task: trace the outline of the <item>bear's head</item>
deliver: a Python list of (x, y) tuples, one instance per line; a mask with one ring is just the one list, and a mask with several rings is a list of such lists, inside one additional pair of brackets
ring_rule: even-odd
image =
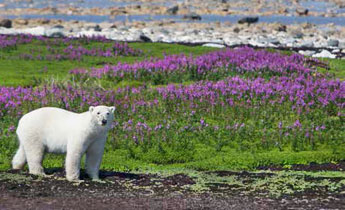
[(114, 115), (115, 107), (99, 106), (90, 106), (89, 108), (90, 114), (91, 112), (92, 119), (95, 123), (101, 126), (105, 126), (110, 128), (114, 118)]

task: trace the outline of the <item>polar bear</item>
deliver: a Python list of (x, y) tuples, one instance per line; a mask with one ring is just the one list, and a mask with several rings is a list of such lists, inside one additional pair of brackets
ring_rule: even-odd
[(12, 165), (13, 169), (22, 169), (27, 161), (30, 174), (44, 175), (44, 171), (42, 165), (43, 158), (45, 152), (60, 153), (66, 153), (65, 168), (66, 166), (66, 178), (70, 181), (78, 181), (80, 172), (80, 164), (83, 154), (86, 153), (86, 159), (85, 161), (86, 171), (93, 180), (99, 180), (99, 168), (101, 163), (108, 131), (111, 127), (114, 116), (115, 107), (99, 106), (94, 107), (90, 106), (88, 111), (80, 114), (67, 111), (59, 108), (47, 107), (41, 108), (30, 112), (24, 115), (20, 120), (16, 131), (19, 141), (19, 147), (12, 161)]

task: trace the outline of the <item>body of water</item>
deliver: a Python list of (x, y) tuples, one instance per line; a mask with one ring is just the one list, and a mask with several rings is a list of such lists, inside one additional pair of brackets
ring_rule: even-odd
[[(131, 22), (134, 21), (145, 21), (168, 20), (173, 20), (177, 22), (193, 22), (185, 19), (180, 15), (120, 15), (116, 16), (100, 15), (66, 15), (58, 14), (56, 15), (22, 15), (18, 16), (12, 15), (4, 16), (7, 18), (13, 19), (14, 18), (18, 18), (35, 19), (39, 18), (54, 19), (59, 19), (67, 21), (71, 20), (75, 20), (91, 22), (99, 23), (102, 22), (127, 21)], [(267, 23), (279, 22), (285, 24), (304, 23), (306, 22), (314, 24), (327, 24), (332, 23), (338, 25), (345, 26), (345, 17), (330, 17), (308, 16), (287, 16), (274, 15), (270, 16), (259, 16), (259, 22), (269, 22)], [(229, 15), (225, 16), (217, 15), (201, 15), (202, 19), (198, 22), (208, 23), (209, 22), (217, 22), (215, 21), (224, 22), (229, 21), (234, 23), (245, 16), (238, 15)]]

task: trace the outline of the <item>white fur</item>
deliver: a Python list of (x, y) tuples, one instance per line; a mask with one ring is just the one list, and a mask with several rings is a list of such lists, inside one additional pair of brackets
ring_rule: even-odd
[[(101, 163), (108, 130), (111, 128), (111, 124), (113, 120), (115, 107), (100, 106), (94, 107), (90, 106), (89, 111), (80, 114), (71, 112), (57, 108), (47, 107), (38, 109), (26, 114), (20, 119), (17, 130), (17, 135), (20, 143), (19, 148), (12, 161), (13, 169), (22, 169), (27, 161), (30, 174), (39, 174), (44, 175), (44, 171), (42, 165), (43, 158), (45, 152), (60, 153), (66, 153), (66, 178), (70, 181), (79, 179), (80, 167), (80, 162), (84, 153), (86, 153), (86, 159), (85, 164), (88, 175), (93, 179), (99, 179), (99, 168)], [(104, 126), (102, 120), (108, 120)]]

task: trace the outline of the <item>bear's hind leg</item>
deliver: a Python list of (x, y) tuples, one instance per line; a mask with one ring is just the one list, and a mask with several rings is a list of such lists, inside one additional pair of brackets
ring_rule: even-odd
[(24, 147), (30, 174), (41, 175), (45, 175), (44, 170), (42, 164), (43, 159), (45, 150), (44, 145), (40, 143), (37, 143), (33, 144), (26, 144)]
[(18, 149), (14, 157), (13, 156), (12, 164), (12, 168), (15, 169), (22, 169), (24, 166), (26, 162), (26, 158), (24, 148), (22, 144), (20, 144)]

